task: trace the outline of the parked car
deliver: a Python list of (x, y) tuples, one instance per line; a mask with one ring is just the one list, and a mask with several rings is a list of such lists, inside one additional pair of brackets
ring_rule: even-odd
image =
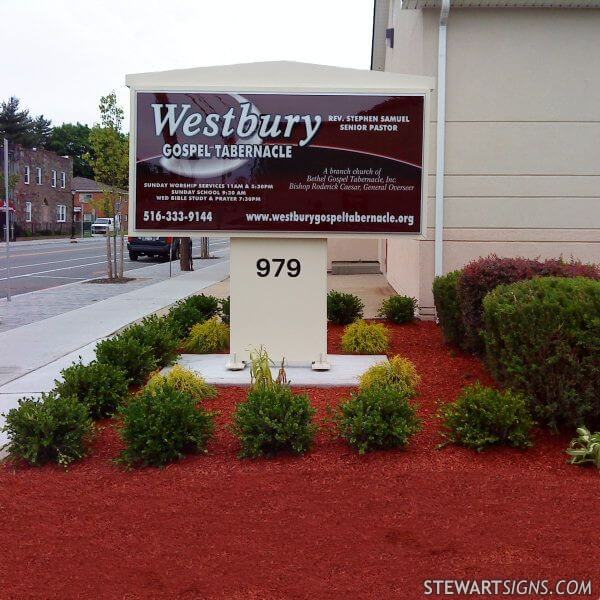
[(128, 237), (127, 247), (131, 261), (136, 261), (139, 256), (144, 256), (161, 258), (167, 260), (171, 257), (175, 259), (179, 258), (180, 239), (176, 237)]
[(102, 234), (104, 235), (108, 232), (114, 232), (114, 218), (105, 218), (101, 217), (96, 219), (91, 226), (91, 231), (92, 235), (97, 234)]

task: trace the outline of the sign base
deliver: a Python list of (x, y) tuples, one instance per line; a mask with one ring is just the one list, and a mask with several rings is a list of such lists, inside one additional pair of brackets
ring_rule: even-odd
[(250, 351), (263, 347), (276, 365), (280, 365), (284, 360), (286, 366), (304, 366), (320, 370), (327, 370), (327, 320), (326, 305), (327, 283), (327, 243), (325, 238), (310, 239), (294, 238), (237, 238), (233, 237), (230, 246), (230, 346), (231, 356), (227, 368), (233, 370), (250, 361)]

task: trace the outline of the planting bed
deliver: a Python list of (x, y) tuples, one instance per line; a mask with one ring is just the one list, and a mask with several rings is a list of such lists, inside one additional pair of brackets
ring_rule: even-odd
[[(425, 426), (405, 451), (376, 452), (360, 457), (333, 434), (331, 424), (321, 429), (315, 449), (305, 456), (242, 461), (237, 458), (238, 445), (227, 428), (235, 404), (245, 397), (245, 388), (221, 388), (217, 398), (206, 403), (210, 409), (219, 411), (217, 434), (206, 456), (193, 456), (166, 468), (126, 472), (112, 462), (122, 447), (111, 421), (102, 422), (90, 456), (64, 472), (60, 467), (0, 467), (0, 535), (4, 546), (0, 568), (0, 598), (390, 598), (422, 598), (424, 579), (461, 578), (592, 579), (595, 599), (600, 593), (600, 572), (596, 548), (600, 520), (598, 502), (600, 479), (597, 470), (568, 466), (564, 452), (573, 432), (554, 436), (538, 429), (533, 449), (523, 451), (499, 448), (480, 453), (456, 447), (435, 450), (440, 440), (435, 414), (437, 401), (451, 401), (463, 386), (478, 380), (491, 383), (480, 361), (444, 347), (439, 329), (432, 323), (392, 326), (392, 353), (401, 353), (414, 362), (422, 378), (418, 400)], [(334, 406), (349, 393), (349, 389), (307, 389), (321, 423), (328, 424), (328, 404)], [(341, 326), (330, 328), (329, 351), (339, 353)]]

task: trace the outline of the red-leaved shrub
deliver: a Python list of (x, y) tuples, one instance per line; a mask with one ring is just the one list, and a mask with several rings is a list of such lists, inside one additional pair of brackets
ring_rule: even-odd
[(600, 269), (597, 265), (587, 264), (576, 261), (565, 262), (561, 259), (549, 259), (544, 261), (519, 257), (513, 258), (501, 258), (495, 255), (490, 255), (471, 262), (463, 270), (457, 282), (457, 291), (464, 328), (464, 336), (463, 345), (465, 350), (481, 354), (486, 350), (482, 334), (483, 326), (483, 299), (487, 294), (499, 285), (508, 284), (543, 276), (570, 277), (585, 277), (593, 279), (600, 279)]

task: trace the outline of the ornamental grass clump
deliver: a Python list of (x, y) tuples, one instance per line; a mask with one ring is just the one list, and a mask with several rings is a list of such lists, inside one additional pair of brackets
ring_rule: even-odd
[(21, 459), (32, 465), (39, 465), (49, 462), (55, 462), (66, 467), (72, 462), (84, 457), (93, 431), (93, 423), (88, 413), (88, 408), (72, 396), (63, 396), (51, 391), (37, 399), (32, 397), (19, 399), (17, 407), (12, 409), (5, 415), (6, 421), (2, 431), (7, 434), (8, 442), (2, 449), (6, 449), (11, 459)]
[(409, 394), (394, 387), (373, 386), (352, 395), (350, 399), (340, 405), (340, 412), (338, 418), (338, 426), (342, 437), (361, 454), (374, 450), (383, 449), (402, 448), (407, 445), (411, 437), (422, 428), (414, 406), (409, 401)]
[(119, 460), (129, 466), (163, 466), (168, 463), (178, 460), (189, 453), (206, 453), (207, 445), (214, 431), (214, 415), (200, 407), (196, 408), (196, 399), (190, 394), (178, 390), (167, 382), (162, 382), (143, 390), (120, 409), (122, 420), (121, 437), (126, 445)]
[(219, 301), (215, 296), (198, 295), (194, 295), (178, 302), (171, 308), (167, 317), (170, 325), (176, 336), (180, 339), (184, 339), (188, 337), (193, 326), (198, 323), (202, 323), (211, 318), (219, 313)]
[(87, 365), (76, 363), (61, 371), (62, 380), (55, 380), (54, 392), (63, 397), (73, 397), (86, 407), (92, 419), (100, 419), (112, 416), (119, 405), (124, 401), (128, 394), (128, 386), (129, 382), (123, 370), (115, 366), (94, 361)]
[(570, 464), (580, 465), (593, 464), (600, 470), (600, 432), (592, 433), (585, 427), (581, 427), (577, 429), (578, 437), (574, 438), (566, 451), (571, 457)]
[(213, 398), (217, 396), (217, 391), (215, 387), (209, 384), (200, 376), (192, 371), (177, 364), (172, 367), (166, 374), (156, 373), (151, 377), (145, 387), (146, 390), (154, 390), (166, 383), (174, 388), (178, 391), (188, 394), (197, 402), (207, 399)]
[(397, 295), (388, 298), (383, 301), (378, 312), (378, 316), (396, 324), (412, 323), (415, 319), (415, 315), (418, 308), (417, 299), (406, 296)]
[(463, 389), (455, 401), (445, 405), (439, 411), (445, 430), (443, 434), (448, 443), (454, 443), (481, 451), (487, 446), (496, 445), (506, 445), (519, 448), (525, 448), (531, 446), (530, 436), (533, 422), (528, 409), (528, 403), (525, 395), (508, 390), (503, 392), (483, 386), (478, 382)]
[(402, 356), (396, 355), (389, 360), (374, 365), (364, 372), (360, 379), (359, 387), (361, 391), (374, 387), (392, 388), (411, 397), (415, 395), (420, 379), (415, 366), (412, 362)]
[(364, 309), (364, 304), (360, 298), (353, 294), (340, 292), (333, 290), (327, 294), (327, 317), (330, 322), (334, 324), (347, 325), (362, 318)]
[(363, 320), (359, 320), (346, 327), (342, 337), (342, 349), (344, 352), (361, 354), (379, 354), (384, 353), (388, 350), (389, 344), (389, 334), (387, 329), (382, 323), (376, 323), (370, 324)]
[(194, 353), (206, 353), (221, 352), (225, 350), (229, 347), (229, 326), (221, 321), (218, 317), (214, 317), (204, 322), (196, 324), (192, 329), (189, 336), (185, 342), (184, 347), (186, 351)]

